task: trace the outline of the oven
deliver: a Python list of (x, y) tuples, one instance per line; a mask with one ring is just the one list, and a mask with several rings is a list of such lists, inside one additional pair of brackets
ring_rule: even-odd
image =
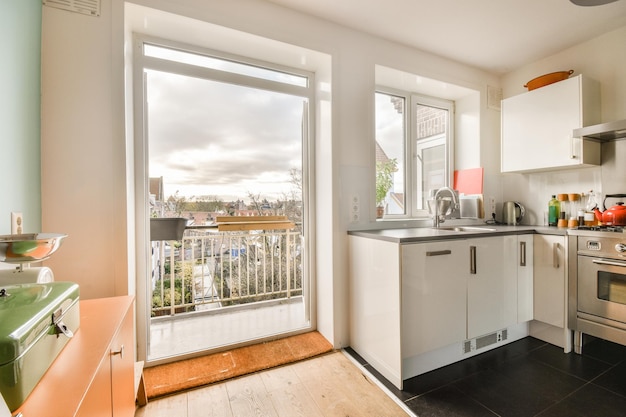
[(570, 231), (570, 251), (576, 250), (575, 256), (570, 256), (569, 281), (569, 327), (574, 330), (574, 347), (577, 354), (582, 352), (583, 333), (626, 345), (626, 234), (620, 229), (599, 231), (581, 230)]

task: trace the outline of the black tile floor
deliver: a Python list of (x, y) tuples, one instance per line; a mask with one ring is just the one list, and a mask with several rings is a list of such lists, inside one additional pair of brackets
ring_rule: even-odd
[(599, 417), (626, 416), (626, 347), (595, 338), (585, 345), (582, 355), (572, 353), (564, 354), (562, 349), (531, 337), (520, 340), (465, 360), (407, 380), (402, 391), (397, 389), (368, 364), (351, 347), (345, 350), (412, 410), (418, 417), (534, 417)]

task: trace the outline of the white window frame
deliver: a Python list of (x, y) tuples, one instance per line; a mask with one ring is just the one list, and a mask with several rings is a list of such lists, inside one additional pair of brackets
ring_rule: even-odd
[[(418, 189), (419, 183), (419, 156), (422, 150), (430, 147), (439, 145), (443, 139), (446, 147), (445, 156), (445, 186), (452, 187), (452, 183), (454, 168), (454, 101), (403, 91), (378, 85), (375, 92), (404, 98), (405, 102), (404, 121), (405, 131), (404, 146), (404, 189), (405, 207), (404, 214), (386, 214), (382, 220), (405, 219), (422, 219), (431, 217), (427, 207), (419, 208), (418, 202), (425, 190)], [(448, 111), (446, 134), (431, 137), (417, 141), (417, 126), (415, 122), (415, 109), (417, 105), (424, 105), (439, 108)]]
[[(445, 160), (444, 165), (445, 169), (444, 176), (445, 186), (452, 188), (452, 183), (454, 166), (453, 162), (454, 148), (454, 103), (453, 101), (416, 94), (412, 94), (411, 97), (409, 114), (410, 136), (409, 140), (411, 153), (411, 180), (416, 183), (418, 176), (418, 158), (420, 151), (429, 147), (438, 146), (443, 139), (445, 145)], [(439, 135), (419, 140), (417, 138), (417, 126), (413, 119), (415, 116), (415, 109), (417, 105), (423, 105), (448, 111), (446, 131), (446, 135)], [(419, 208), (418, 200), (426, 190), (418, 190), (417, 184), (413, 183), (411, 197), (411, 206), (410, 217), (417, 218), (429, 217), (428, 207)]]

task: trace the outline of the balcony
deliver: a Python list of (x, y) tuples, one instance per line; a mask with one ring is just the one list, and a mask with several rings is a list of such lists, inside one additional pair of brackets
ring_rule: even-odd
[(296, 228), (266, 229), (264, 224), (257, 229), (243, 230), (241, 225), (233, 229), (211, 226), (185, 228), (181, 240), (152, 240), (151, 308), (150, 335), (148, 360), (155, 360), (225, 346), (305, 328), (309, 326), (308, 302), (305, 301), (307, 289), (303, 284), (302, 237)]

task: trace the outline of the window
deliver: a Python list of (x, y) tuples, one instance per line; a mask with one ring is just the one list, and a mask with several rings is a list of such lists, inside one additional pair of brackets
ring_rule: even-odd
[(453, 101), (439, 99), (380, 88), (376, 94), (375, 103), (376, 139), (376, 205), (384, 208), (384, 216), (388, 218), (400, 217), (419, 218), (429, 216), (427, 200), (439, 187), (450, 186), (452, 130), (451, 115), (453, 111)]

